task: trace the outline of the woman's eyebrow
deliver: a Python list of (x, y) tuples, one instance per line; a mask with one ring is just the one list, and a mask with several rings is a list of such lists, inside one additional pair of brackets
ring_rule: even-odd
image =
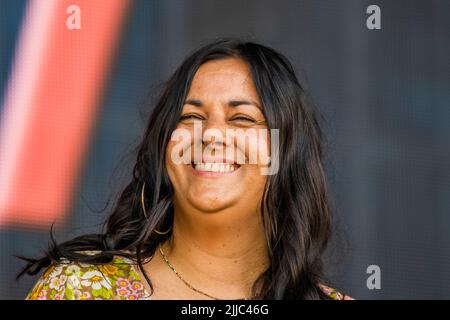
[(242, 105), (253, 105), (257, 107), (259, 109), (261, 109), (260, 105), (256, 102), (252, 100), (238, 99), (240, 100), (230, 100), (228, 103), (228, 104), (230, 107), (234, 107)]
[(202, 101), (198, 99), (187, 99), (184, 104), (188, 104), (199, 107), (202, 107), (203, 105)]

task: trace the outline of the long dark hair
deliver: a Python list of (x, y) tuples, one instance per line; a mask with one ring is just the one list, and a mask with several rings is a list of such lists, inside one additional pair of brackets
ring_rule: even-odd
[[(165, 151), (173, 131), (177, 125), (183, 104), (192, 80), (200, 65), (208, 61), (233, 57), (243, 59), (248, 65), (263, 106), (264, 114), (269, 128), (279, 128), (279, 144), (280, 164), (278, 174), (268, 176), (262, 199), (261, 212), (270, 258), (270, 266), (253, 284), (253, 294), (260, 299), (327, 299), (319, 285), (325, 281), (324, 276), (323, 256), (331, 235), (330, 208), (323, 166), (323, 135), (318, 122), (318, 115), (306, 91), (299, 82), (288, 59), (269, 47), (236, 39), (219, 39), (197, 50), (185, 60), (168, 81), (150, 115), (144, 137), (140, 145), (131, 181), (122, 192), (114, 209), (105, 222), (103, 233), (83, 235), (57, 245), (52, 235), (50, 246), (44, 257), (37, 259), (23, 258), (28, 262), (18, 276), (25, 274), (34, 275), (54, 262), (61, 262), (62, 258), (80, 262), (98, 264), (111, 262), (116, 255), (128, 257), (136, 261), (153, 291), (151, 281), (142, 266), (145, 260), (152, 257), (159, 243), (170, 237), (170, 233), (162, 235), (151, 230), (170, 230), (174, 215), (173, 198), (174, 191), (165, 166)], [(144, 182), (147, 217), (143, 213), (140, 201), (140, 194)], [(99, 250), (97, 255), (83, 255), (82, 250)]]

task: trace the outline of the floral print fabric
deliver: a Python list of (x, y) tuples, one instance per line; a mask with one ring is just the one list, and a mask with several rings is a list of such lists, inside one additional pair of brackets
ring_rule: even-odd
[[(53, 264), (48, 268), (40, 278), (26, 297), (27, 300), (139, 300), (149, 300), (150, 296), (134, 266), (134, 262), (129, 259), (120, 257), (116, 257), (111, 263), (99, 265), (68, 262)], [(352, 298), (344, 295), (329, 287), (321, 285), (322, 290), (334, 300), (352, 300)]]
[(98, 265), (78, 263), (61, 263), (51, 265), (37, 282), (25, 299), (29, 300), (133, 300), (149, 299), (150, 296), (145, 289), (143, 284), (131, 260), (124, 258), (118, 257), (108, 264)]

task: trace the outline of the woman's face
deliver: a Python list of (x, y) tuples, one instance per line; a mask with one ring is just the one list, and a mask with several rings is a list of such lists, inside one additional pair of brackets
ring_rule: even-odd
[[(182, 140), (171, 140), (166, 151), (166, 167), (175, 191), (175, 206), (181, 206), (183, 210), (195, 209), (204, 212), (215, 212), (234, 208), (240, 212), (254, 212), (258, 209), (267, 176), (261, 174), (262, 164), (258, 155), (268, 155), (269, 144), (267, 136), (266, 125), (259, 96), (256, 91), (253, 80), (247, 65), (243, 60), (235, 58), (226, 59), (209, 61), (200, 67), (194, 77), (184, 104), (176, 132), (189, 133), (189, 138)], [(190, 159), (181, 163), (174, 161), (174, 155)], [(200, 154), (200, 158), (194, 158), (195, 154)], [(258, 153), (255, 161), (255, 149)], [(194, 163), (197, 159), (201, 163)]]

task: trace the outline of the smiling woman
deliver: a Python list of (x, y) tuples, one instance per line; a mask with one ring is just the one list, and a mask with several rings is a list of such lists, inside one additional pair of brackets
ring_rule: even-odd
[[(60, 244), (54, 243), (43, 258), (27, 259), (28, 263), (19, 276), (25, 273), (33, 275), (46, 268), (45, 272), (28, 295), (28, 299), (328, 299), (345, 299), (343, 295), (325, 285), (323, 257), (330, 235), (330, 211), (322, 162), (322, 135), (313, 107), (287, 59), (272, 49), (258, 44), (223, 38), (201, 48), (186, 59), (169, 80), (158, 102), (152, 111), (134, 168), (133, 178), (121, 195), (115, 208), (106, 221), (104, 232), (100, 234), (84, 235)], [(276, 171), (263, 171), (264, 167), (276, 165), (280, 161)], [(273, 139), (268, 130), (278, 132), (279, 139)], [(270, 162), (262, 161), (261, 154), (269, 154)], [(182, 142), (176, 139), (182, 135)]]

